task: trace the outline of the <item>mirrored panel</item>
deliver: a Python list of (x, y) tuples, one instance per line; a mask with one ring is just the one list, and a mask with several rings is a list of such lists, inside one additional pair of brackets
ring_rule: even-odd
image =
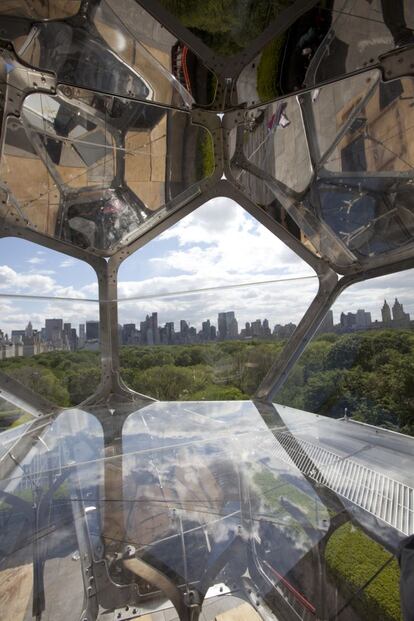
[(74, 16), (78, 13), (81, 5), (81, 0), (53, 0), (46, 2), (42, 0), (30, 0), (30, 2), (23, 0), (3, 0), (0, 6), (0, 15), (32, 19), (62, 19)]
[(410, 251), (413, 242), (414, 220), (412, 201), (413, 167), (414, 161), (412, 152), (413, 110), (411, 103), (414, 82), (409, 78), (387, 82), (381, 82), (379, 71), (370, 71), (267, 106), (248, 111), (243, 125), (234, 130), (231, 142), (233, 175), (253, 199), (281, 223), (286, 219), (286, 213), (302, 230), (301, 237), (315, 252), (333, 261), (338, 270), (356, 261), (369, 261), (381, 255), (399, 254)]
[[(274, 613), (311, 618), (340, 618), (345, 610), (350, 621), (373, 621), (379, 618), (399, 619), (401, 612), (398, 596), (399, 569), (394, 554), (409, 524), (396, 526), (377, 516), (375, 494), (365, 494), (371, 508), (357, 497), (351, 500), (351, 492), (370, 492), (381, 477), (381, 466), (363, 466), (356, 452), (357, 442), (352, 445), (354, 455), (341, 458), (322, 447), (336, 436), (327, 434), (318, 421), (310, 425), (299, 415), (279, 406), (260, 411), (250, 402), (154, 403), (142, 407), (121, 405), (116, 414), (120, 436), (113, 438), (114, 414), (105, 407), (68, 410), (22, 436), (2, 472), (0, 489), (1, 549), (1, 611), (5, 602), (18, 620), (50, 615), (57, 619), (78, 619), (86, 592), (94, 610), (92, 618), (100, 621), (130, 612), (138, 618), (148, 616), (154, 621), (177, 620), (195, 611), (209, 621), (257, 620), (270, 618)], [(352, 484), (352, 467), (372, 475), (356, 489)], [(21, 597), (10, 598), (8, 584), (12, 577)], [(371, 447), (372, 460), (382, 447), (374, 436)], [(394, 491), (388, 489), (387, 503), (396, 508)], [(405, 510), (404, 494), (397, 509)], [(97, 591), (87, 592), (92, 581)], [(88, 578), (83, 581), (85, 564)]]
[(21, 11), (10, 8), (4, 20), (3, 29), (5, 38), (13, 41), (14, 47), (19, 58), (33, 68), (55, 73), (57, 81), (84, 88), (142, 100), (154, 101), (180, 108), (190, 109), (193, 104), (210, 105), (215, 97), (216, 81), (215, 76), (189, 48), (175, 37), (133, 0), (101, 0), (83, 5), (82, 12), (72, 19), (57, 21), (65, 15), (58, 9), (67, 6), (80, 8), (80, 2), (51, 2), (46, 4), (53, 6), (47, 16), (48, 8), (44, 8), (45, 17), (55, 18), (50, 21), (38, 21), (42, 16), (22, 7), (27, 20), (21, 20)]
[[(103, 445), (102, 429), (98, 421), (82, 411), (70, 410), (45, 424), (27, 431), (27, 435), (20, 438), (13, 448), (15, 467), (7, 472), (3, 464), (0, 491), (1, 546), (0, 587), (0, 608), (3, 618), (19, 621), (47, 617), (71, 621), (78, 621), (83, 612), (85, 591), (83, 580), (82, 563), (79, 550), (82, 530), (93, 526), (93, 503), (97, 502), (102, 481), (100, 464), (95, 461), (88, 466), (89, 480), (85, 479), (86, 467), (74, 467), (73, 463), (85, 460), (92, 461), (102, 457)], [(88, 540), (93, 548), (94, 537), (93, 533)], [(11, 582), (19, 595), (9, 588)], [(87, 514), (89, 519), (86, 526), (83, 520)], [(8, 464), (10, 452), (4, 458)], [(86, 426), (89, 433), (83, 432)], [(26, 453), (22, 451), (26, 444)]]
[[(209, 131), (192, 123), (189, 114), (125, 99), (115, 98), (65, 86), (57, 95), (33, 94), (25, 98), (20, 119), (10, 117), (6, 122), (4, 150), (0, 170), (4, 197), (2, 207), (5, 222), (21, 218), (32, 228), (80, 247), (96, 250), (102, 254), (110, 254), (139, 235), (151, 222), (151, 217), (162, 209), (171, 209), (199, 193), (198, 183), (212, 174), (214, 163), (213, 143)], [(21, 171), (25, 168), (27, 183), (21, 184)]]
[(160, 0), (160, 4), (171, 12), (185, 26), (220, 56), (232, 56), (244, 50), (257, 37), (263, 32), (268, 25), (282, 15), (284, 10), (294, 5), (296, 0), (280, 0), (273, 2), (266, 0), (228, 0), (218, 3), (213, 0), (194, 0), (185, 3), (175, 0)]
[(414, 12), (412, 3), (407, 0), (392, 2), (388, 0), (373, 0), (369, 2), (349, 0), (332, 0), (317, 3), (312, 9), (301, 16), (286, 30), (273, 39), (242, 71), (236, 84), (236, 94), (238, 102), (246, 102), (250, 105), (262, 103), (304, 88), (310, 88), (327, 81), (340, 78), (354, 71), (370, 67), (378, 63), (380, 56), (394, 49), (414, 44)]

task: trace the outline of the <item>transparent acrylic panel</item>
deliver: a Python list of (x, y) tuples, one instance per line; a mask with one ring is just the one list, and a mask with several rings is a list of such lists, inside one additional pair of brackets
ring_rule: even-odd
[[(13, 467), (4, 468), (12, 460), (4, 459), (0, 489), (1, 549), (1, 602), (0, 607), (2, 618), (30, 619), (42, 616), (58, 619), (79, 620), (84, 606), (84, 587), (82, 577), (82, 562), (86, 560), (85, 550), (80, 549), (83, 529), (88, 532), (92, 525), (94, 510), (100, 496), (99, 490), (102, 483), (102, 466), (97, 460), (103, 456), (103, 441), (102, 428), (92, 415), (77, 410), (70, 410), (21, 437), (13, 448)], [(94, 542), (99, 533), (95, 532), (89, 535), (90, 548), (97, 553)], [(84, 461), (88, 461), (88, 467), (81, 466)], [(15, 586), (10, 592), (10, 581)]]
[(214, 75), (189, 48), (174, 37), (133, 0), (124, 0), (117, 2), (110, 0), (103, 0), (93, 5), (85, 5), (80, 18), (69, 21), (55, 21), (27, 23), (25, 30), (22, 24), (18, 30), (15, 20), (4, 20), (5, 35), (14, 40), (14, 46), (19, 58), (33, 68), (55, 73), (58, 82), (63, 82), (74, 86), (142, 100), (152, 101), (187, 109), (195, 103), (203, 105), (211, 104), (214, 99), (216, 81)]
[(146, 99), (179, 107), (191, 107), (193, 103), (208, 105), (214, 101), (216, 80), (214, 75), (188, 47), (182, 43), (144, 9), (132, 0), (124, 0), (120, 2), (113, 0), (102, 0), (94, 16), (93, 21), (100, 34), (111, 49), (123, 59), (129, 66), (135, 70), (147, 86), (148, 91)]
[[(345, 492), (333, 491), (331, 481), (341, 462), (332, 458), (322, 463), (301, 437), (312, 428), (269, 405), (262, 411), (250, 402), (121, 404), (115, 412), (103, 405), (88, 412), (73, 408), (51, 419), (40, 429), (29, 430), (13, 448), (13, 458), (2, 462), (0, 495), (2, 586), (14, 571), (17, 600), (27, 618), (42, 612), (55, 618), (78, 619), (84, 591), (80, 562), (85, 563), (96, 587), (96, 603), (100, 607), (93, 618), (101, 619), (130, 610), (135, 616), (148, 614), (157, 621), (178, 618), (172, 603), (183, 614), (187, 601), (199, 606), (206, 620), (257, 619), (293, 609), (302, 616), (340, 618), (345, 603), (351, 621), (374, 621), (391, 610), (398, 611), (398, 569), (390, 553), (394, 553), (402, 536), (347, 501)], [(381, 589), (369, 588), (369, 582), (377, 581)], [(256, 613), (238, 599), (249, 601)], [(362, 608), (356, 603), (359, 597), (366, 607)]]
[[(15, 434), (14, 430), (24, 424), (33, 421), (33, 415), (2, 396), (0, 399), (0, 435), (2, 439), (0, 442), (0, 457), (4, 451), (3, 447), (5, 445), (14, 440)], [(7, 436), (7, 440), (6, 442), (3, 433), (6, 429), (11, 429), (13, 430), (11, 434)]]
[(32, 406), (31, 411), (39, 415), (43, 414), (54, 406), (66, 407), (80, 403), (93, 394), (100, 380), (99, 335), (99, 303), (74, 298), (64, 301), (54, 298), (43, 297), (36, 299), (26, 295), (6, 296), (0, 297), (1, 320), (0, 325), (0, 374), (4, 379), (11, 378), (12, 382), (8, 389), (8, 382), (3, 383), (9, 391)]
[(363, 428), (353, 420), (408, 434), (414, 435), (414, 413), (412, 405), (414, 335), (412, 331), (414, 270), (409, 270), (356, 284), (344, 291), (324, 320), (315, 339), (311, 342), (292, 372), (290, 378), (275, 399), (279, 403), (335, 419), (351, 419), (351, 429)]
[(0, 15), (30, 19), (34, 20), (51, 19), (62, 19), (74, 16), (79, 11), (81, 4), (81, 0), (52, 0), (46, 3), (42, 0), (30, 0), (30, 3), (20, 0), (3, 0), (0, 6)]
[[(25, 219), (29, 226), (80, 247), (91, 248), (109, 254), (138, 235), (153, 215), (162, 208), (171, 208), (199, 192), (198, 183), (213, 173), (211, 163), (214, 158), (212, 138), (208, 130), (192, 124), (188, 113), (170, 110), (126, 99), (114, 98), (64, 86), (58, 95), (32, 94), (25, 99), (20, 120), (8, 118), (6, 126), (4, 151), (0, 170), (4, 200), (2, 206), (3, 218)], [(22, 185), (20, 175), (24, 166), (28, 181)]]
[(302, 229), (314, 250), (332, 261), (341, 269), (351, 262), (394, 253), (409, 252), (413, 242), (414, 220), (411, 188), (414, 180), (412, 146), (413, 113), (410, 105), (413, 83), (411, 78), (386, 82), (381, 81), (379, 71), (371, 71), (247, 112), (244, 123), (234, 130), (231, 143), (233, 174), (251, 198), (286, 226), (292, 220)]
[(204, 2), (197, 0), (190, 3), (183, 3), (176, 0), (161, 0), (161, 4), (180, 20), (182, 24), (195, 34), (207, 45), (217, 53), (223, 56), (231, 56), (242, 51), (257, 37), (263, 32), (268, 25), (280, 15), (282, 15), (284, 10), (295, 4), (294, 0), (280, 0), (274, 3), (267, 0), (249, 0), (245, 3), (241, 0), (227, 0), (219, 4), (211, 0)]
[(386, 0), (372, 0), (372, 2), (356, 2), (352, 0), (335, 0), (329, 3), (321, 2), (296, 20), (290, 27), (267, 44), (258, 56), (243, 69), (236, 84), (236, 95), (239, 102), (246, 102), (250, 105), (261, 103), (292, 93), (300, 89), (314, 87), (326, 81), (340, 78), (351, 72), (373, 66), (378, 63), (381, 55), (394, 49), (414, 43), (414, 13), (412, 5), (408, 0), (403, 0), (394, 4)]
[[(274, 590), (277, 573), (283, 581), (324, 536), (328, 527), (329, 515), (320, 499), (296, 470), (286, 463), (287, 457), (251, 402), (217, 403), (190, 402), (173, 404), (155, 403), (129, 415), (123, 427), (124, 467), (123, 501), (128, 510), (125, 520), (125, 537), (134, 547), (136, 557), (163, 572), (180, 588), (184, 589), (190, 585), (202, 594), (210, 587), (223, 581), (234, 596), (252, 594), (252, 602), (261, 615), (267, 610), (264, 599)], [(254, 586), (259, 564), (264, 561), (275, 572), (272, 581), (261, 580)], [(251, 580), (245, 577), (248, 569)], [(306, 528), (308, 520), (312, 527)]]

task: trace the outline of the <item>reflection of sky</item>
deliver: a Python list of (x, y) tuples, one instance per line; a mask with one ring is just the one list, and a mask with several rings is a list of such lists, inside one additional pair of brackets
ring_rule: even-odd
[[(125, 532), (122, 539), (151, 546), (152, 554), (162, 555), (181, 549), (177, 529), (180, 518), (186, 535), (187, 554), (204, 557), (206, 553), (204, 527), (211, 548), (229, 545), (236, 532), (244, 539), (253, 537), (259, 542), (264, 532), (274, 534), (275, 543), (289, 547), (290, 555), (284, 566), (286, 571), (295, 564), (324, 533), (326, 526), (319, 521), (313, 535), (307, 534), (297, 523), (297, 519), (286, 511), (272, 509), (256, 479), (258, 473), (270, 472), (285, 495), (287, 487), (300, 489), (318, 509), (318, 516), (329, 516), (310, 486), (296, 469), (274, 458), (275, 438), (267, 428), (254, 406), (248, 402), (184, 404), (156, 402), (130, 415), (124, 423), (122, 439), (124, 457), (104, 455), (102, 426), (93, 415), (77, 409), (65, 411), (41, 434), (23, 462), (22, 467), (34, 463), (43, 474), (56, 475), (60, 469), (49, 472), (50, 456), (62, 453), (62, 467), (71, 471), (67, 484), (76, 496), (79, 485), (87, 505), (107, 510), (111, 507), (123, 511)], [(123, 489), (114, 488), (104, 504), (100, 496), (103, 492), (105, 465), (122, 475)], [(13, 491), (22, 477), (19, 467), (9, 481), (3, 481), (3, 486)], [(315, 514), (308, 516), (309, 521), (315, 524)], [(97, 521), (93, 529), (99, 528)]]

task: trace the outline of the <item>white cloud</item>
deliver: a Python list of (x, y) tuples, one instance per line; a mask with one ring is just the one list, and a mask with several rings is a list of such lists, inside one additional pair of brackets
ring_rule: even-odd
[(76, 263), (75, 259), (71, 258), (66, 258), (60, 263), (59, 267), (64, 268), (66, 268), (74, 266)]
[(267, 279), (270, 275), (276, 276), (289, 275), (308, 275), (313, 273), (310, 267), (262, 225), (254, 220), (235, 202), (225, 198), (217, 198), (210, 201), (161, 235), (160, 240), (174, 240), (179, 248), (170, 252), (164, 257), (152, 259), (152, 263), (157, 265), (162, 271), (175, 270), (197, 275), (201, 282), (215, 282), (237, 277), (238, 281)]
[(41, 264), (45, 262), (46, 261), (42, 258), (35, 256), (36, 257), (31, 257), (31, 258), (27, 260), (27, 263), (34, 265)]
[(73, 286), (64, 286), (59, 284), (48, 272), (55, 273), (49, 269), (44, 271), (48, 273), (18, 272), (6, 265), (0, 265), (0, 292), (14, 294), (38, 295), (55, 297), (76, 298), (84, 298), (87, 296), (83, 290)]

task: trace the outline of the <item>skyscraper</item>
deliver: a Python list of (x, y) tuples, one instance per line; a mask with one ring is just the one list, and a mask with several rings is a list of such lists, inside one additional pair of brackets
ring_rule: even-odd
[(50, 343), (55, 347), (62, 347), (63, 325), (63, 319), (50, 318), (45, 320), (45, 331), (46, 341)]
[(79, 332), (78, 347), (81, 348), (84, 346), (86, 339), (85, 328), (85, 324), (79, 324)]
[(97, 321), (86, 321), (86, 340), (95, 340), (99, 339), (99, 322)]
[(384, 304), (381, 310), (382, 317), (382, 321), (384, 325), (391, 325), (391, 311), (389, 306), (386, 300), (384, 300)]
[(234, 311), (230, 311), (226, 312), (222, 312), (218, 314), (218, 323), (219, 339), (226, 339), (237, 338), (238, 334), (238, 323), (235, 317)]
[(396, 298), (392, 309), (393, 323), (395, 327), (404, 328), (409, 327), (410, 323), (410, 315), (404, 312), (403, 305), (399, 302), (397, 298)]

